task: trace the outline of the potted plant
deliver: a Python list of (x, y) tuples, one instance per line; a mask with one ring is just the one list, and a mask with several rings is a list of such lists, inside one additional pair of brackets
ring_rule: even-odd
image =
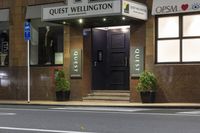
[(62, 101), (69, 100), (70, 94), (70, 85), (69, 81), (66, 80), (64, 71), (62, 70), (56, 70), (55, 75), (55, 81), (56, 93), (56, 97), (57, 101)]
[(157, 86), (157, 80), (154, 74), (150, 72), (144, 71), (146, 72), (141, 73), (138, 84), (137, 83), (136, 89), (139, 93), (140, 91), (140, 95), (143, 103), (151, 103), (155, 102), (155, 97)]

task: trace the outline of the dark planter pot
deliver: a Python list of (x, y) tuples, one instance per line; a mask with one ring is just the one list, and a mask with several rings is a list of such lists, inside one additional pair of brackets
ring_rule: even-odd
[(70, 98), (70, 91), (63, 91), (65, 92), (61, 91), (57, 91), (56, 94), (56, 100), (59, 101), (68, 101)]
[(63, 92), (61, 91), (56, 91), (56, 100), (58, 101), (62, 101), (63, 99)]
[(155, 102), (155, 98), (156, 92), (140, 92), (142, 102), (145, 103), (154, 103)]
[(70, 91), (64, 91), (63, 94), (63, 101), (68, 101), (70, 98)]

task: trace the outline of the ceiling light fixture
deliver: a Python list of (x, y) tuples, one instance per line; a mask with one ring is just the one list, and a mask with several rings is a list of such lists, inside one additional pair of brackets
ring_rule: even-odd
[(81, 25), (83, 23), (83, 19), (80, 19), (78, 20)]
[(64, 26), (66, 23), (66, 21), (61, 22), (63, 23)]
[(122, 17), (122, 20), (126, 20), (126, 18), (124, 17)]

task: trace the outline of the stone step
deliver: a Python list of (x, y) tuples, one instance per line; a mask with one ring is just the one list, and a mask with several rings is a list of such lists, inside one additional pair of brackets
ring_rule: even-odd
[(114, 97), (112, 96), (117, 97), (117, 96), (120, 97), (130, 97), (130, 93), (121, 93), (117, 92), (113, 93), (103, 92), (94, 92), (87, 95), (90, 96), (107, 96)]
[(85, 99), (82, 101), (87, 102), (91, 102), (104, 103), (111, 103), (109, 102), (115, 103), (119, 103), (117, 104), (124, 103), (129, 103), (129, 100), (125, 101), (113, 100), (93, 100), (95, 99), (89, 100)]
[(91, 92), (103, 93), (101, 92), (108, 93), (130, 93), (130, 91), (126, 90), (94, 90)]
[(110, 101), (129, 101), (129, 98), (131, 97), (118, 97), (114, 96), (110, 97), (111, 96), (86, 96), (88, 97), (83, 97), (83, 101), (88, 100), (93, 100), (91, 101), (95, 100), (93, 101), (97, 100)]
[(129, 102), (130, 96), (130, 92), (128, 91), (121, 91), (105, 90), (96, 90), (98, 91), (94, 91), (86, 96), (87, 97), (83, 97), (83, 101), (99, 101), (104, 102), (109, 101), (107, 102), (111, 101), (124, 102)]

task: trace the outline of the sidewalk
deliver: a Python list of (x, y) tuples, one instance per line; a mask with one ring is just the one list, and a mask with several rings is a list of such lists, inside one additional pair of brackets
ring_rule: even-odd
[(53, 101), (32, 101), (29, 103), (26, 101), (10, 101), (0, 100), (0, 105), (31, 105), (54, 106), (74, 106), (91, 107), (131, 107), (148, 108), (189, 108), (196, 108), (200, 109), (200, 103), (128, 103), (122, 102), (124, 103), (118, 102), (101, 102), (97, 101), (91, 102), (73, 101), (65, 101), (61, 102)]

